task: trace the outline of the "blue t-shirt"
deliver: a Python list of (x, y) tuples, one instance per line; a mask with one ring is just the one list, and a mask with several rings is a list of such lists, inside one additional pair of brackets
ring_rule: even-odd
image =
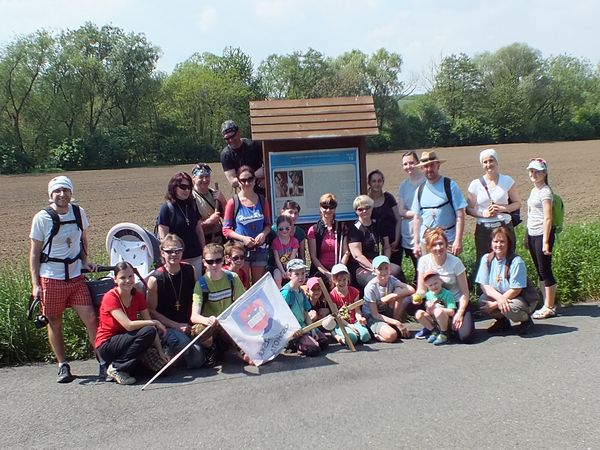
[(455, 210), (464, 209), (467, 205), (466, 200), (457, 184), (452, 179), (450, 185), (452, 198), (452, 202), (447, 198), (444, 187), (444, 177), (442, 176), (438, 181), (432, 184), (428, 180), (424, 185), (420, 203), (418, 196), (418, 191), (414, 196), (411, 210), (421, 216), (421, 223), (420, 236), (422, 237), (427, 229), (435, 227), (440, 227), (446, 230), (446, 235), (450, 243), (455, 240), (456, 232), (456, 217)]
[(296, 290), (292, 288), (288, 282), (281, 290), (281, 293), (297, 320), (301, 327), (306, 326), (305, 317), (304, 313), (311, 310), (312, 306), (308, 298), (301, 289)]
[[(410, 210), (412, 206), (416, 191), (420, 185), (424, 183), (426, 179), (423, 177), (414, 185), (409, 178), (405, 180), (400, 184), (398, 191), (398, 199), (401, 200), (403, 208)], [(402, 239), (401, 244), (403, 248), (412, 250), (414, 245), (413, 230), (413, 220), (403, 219), (401, 223), (401, 231)]]
[(482, 285), (489, 285), (500, 293), (503, 294), (510, 289), (526, 288), (527, 284), (527, 279), (526, 266), (523, 260), (518, 256), (514, 256), (509, 268), (508, 279), (505, 278), (506, 270), (506, 257), (499, 261), (494, 256), (488, 270), (488, 259), (486, 254), (481, 259), (479, 269), (477, 273), (476, 282)]

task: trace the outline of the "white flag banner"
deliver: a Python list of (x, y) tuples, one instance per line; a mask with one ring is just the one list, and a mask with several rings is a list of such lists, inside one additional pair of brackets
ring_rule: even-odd
[(263, 277), (241, 296), (225, 311), (218, 318), (220, 324), (236, 343), (249, 357), (258, 366), (276, 357), (286, 345), (296, 331), (300, 329), (300, 325), (278, 289), (270, 273), (266, 273)]

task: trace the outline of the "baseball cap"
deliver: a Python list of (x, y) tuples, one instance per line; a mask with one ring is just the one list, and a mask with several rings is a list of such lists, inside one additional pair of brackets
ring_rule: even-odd
[(314, 286), (319, 284), (319, 278), (317, 277), (311, 277), (306, 281), (306, 285), (309, 290), (313, 290), (312, 289)]
[(378, 269), (381, 264), (385, 263), (390, 264), (390, 261), (388, 257), (383, 255), (379, 255), (373, 259), (372, 264), (375, 269)]
[(232, 120), (226, 120), (221, 126), (221, 133), (224, 139), (227, 139), (234, 135), (239, 129), (238, 125)]
[(546, 161), (540, 158), (534, 158), (532, 159), (531, 159), (527, 168), (527, 170), (534, 169), (532, 170), (542, 171), (546, 172), (548, 170)]
[(303, 261), (304, 260), (298, 259), (293, 259), (288, 262), (286, 267), (287, 271), (293, 271), (303, 269), (308, 269), (308, 268)]
[(434, 270), (429, 270), (424, 274), (423, 279), (424, 281), (428, 281), (426, 280), (434, 276), (439, 276), (439, 273)]
[(348, 273), (349, 275), (349, 271), (346, 265), (339, 263), (333, 266), (331, 270), (331, 274), (334, 275), (341, 273)]

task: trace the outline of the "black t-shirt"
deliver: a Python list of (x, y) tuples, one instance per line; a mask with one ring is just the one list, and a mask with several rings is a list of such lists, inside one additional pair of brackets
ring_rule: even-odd
[(181, 263), (181, 269), (176, 275), (170, 275), (163, 266), (155, 271), (153, 275), (156, 279), (157, 283), (157, 311), (173, 321), (180, 323), (189, 323), (192, 309), (193, 297), (193, 292), (195, 285), (194, 271), (192, 266), (185, 263)]
[[(384, 201), (382, 205), (378, 207), (374, 207), (372, 211), (372, 219), (376, 221), (379, 225), (381, 230), (386, 230), (386, 234), (389, 236), (390, 242), (394, 241), (395, 237), (396, 218), (393, 209), (397, 204), (397, 202), (393, 195), (388, 192), (384, 192)], [(384, 234), (381, 231), (380, 234)]]
[(201, 249), (200, 242), (196, 233), (196, 224), (201, 218), (193, 198), (189, 201), (177, 201), (173, 203), (173, 217), (170, 221), (170, 209), (166, 202), (160, 207), (158, 224), (163, 225), (169, 228), (169, 232), (177, 235), (183, 240), (185, 247), (183, 255), (183, 259), (194, 258), (201, 255)]
[[(372, 219), (370, 226), (365, 226), (358, 221), (348, 227), (348, 239), (349, 243), (356, 243), (358, 242), (362, 244), (362, 252), (365, 257), (372, 261), (377, 256), (383, 252), (383, 238), (389, 235), (383, 230), (379, 230), (378, 223)], [(357, 268), (359, 265), (352, 257), (351, 264), (352, 268)]]
[(255, 171), (263, 166), (262, 146), (260, 141), (253, 141), (246, 138), (242, 138), (242, 143), (240, 147), (234, 150), (228, 145), (221, 151), (220, 158), (222, 166), (224, 171), (228, 171), (233, 169), (237, 171), (241, 166), (246, 165), (250, 166)]

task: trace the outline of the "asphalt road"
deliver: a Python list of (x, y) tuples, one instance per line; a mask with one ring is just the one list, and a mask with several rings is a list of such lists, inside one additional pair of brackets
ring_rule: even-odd
[(82, 376), (68, 386), (55, 384), (56, 365), (39, 365), (1, 369), (0, 448), (286, 448), (471, 448), (476, 449), (527, 448), (600, 449), (599, 349), (600, 345), (599, 304), (585, 304), (563, 309), (559, 317), (537, 322), (534, 332), (526, 337), (510, 336), (490, 337), (484, 330), (490, 321), (477, 322), (477, 342), (471, 345), (449, 345), (437, 348), (415, 339), (393, 344), (371, 344), (360, 346), (355, 354), (334, 344), (325, 356), (310, 359), (285, 355), (258, 369), (248, 369), (232, 359), (220, 369), (181, 372), (162, 378), (142, 392), (141, 385), (124, 386), (96, 381), (96, 361), (77, 361), (72, 364), (73, 372)]

